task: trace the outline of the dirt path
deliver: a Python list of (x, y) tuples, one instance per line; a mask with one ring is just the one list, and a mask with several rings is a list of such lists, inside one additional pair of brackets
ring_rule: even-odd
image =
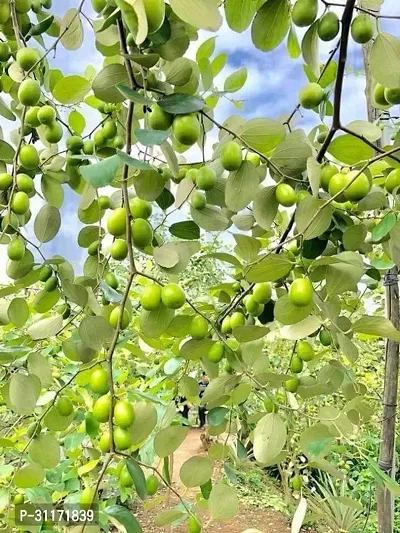
[[(242, 533), (245, 529), (256, 528), (265, 533), (290, 533), (290, 526), (288, 520), (280, 513), (272, 509), (260, 509), (242, 506), (239, 513), (233, 520), (221, 522), (213, 522), (207, 529), (207, 533)], [(180, 469), (184, 462), (194, 455), (205, 455), (205, 451), (200, 437), (201, 431), (197, 429), (191, 429), (183, 445), (174, 453), (173, 472), (173, 485), (175, 489), (181, 493), (185, 492), (185, 488), (180, 481), (179, 476)], [(171, 526), (157, 527), (154, 524), (154, 519), (157, 514), (166, 508), (170, 508), (179, 501), (175, 497), (171, 497), (166, 500), (154, 501), (155, 505), (145, 510), (143, 509), (139, 510), (138, 517), (142, 526), (144, 533), (187, 533), (187, 525), (183, 524), (177, 527), (171, 528)], [(184, 496), (195, 502), (195, 494), (199, 491), (191, 488), (191, 492), (186, 492)], [(204, 522), (208, 519), (207, 513), (204, 513)], [(201, 511), (199, 517), (203, 516)]]

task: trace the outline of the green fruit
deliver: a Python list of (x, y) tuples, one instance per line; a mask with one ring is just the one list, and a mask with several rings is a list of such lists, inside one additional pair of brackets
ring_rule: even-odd
[[(44, 136), (47, 142), (51, 144), (55, 144), (62, 140), (63, 134), (63, 129), (60, 123), (56, 121), (52, 122), (52, 123), (45, 127), (44, 132)], [(77, 161), (77, 164), (79, 164), (79, 161)]]
[(18, 91), (18, 99), (22, 105), (27, 106), (33, 106), (37, 105), (40, 99), (41, 94), (40, 87), (39, 83), (35, 80), (31, 79), (25, 79), (20, 85)]
[(328, 132), (329, 131), (325, 130), (321, 132), (320, 132), (317, 137), (317, 142), (321, 144), (323, 144), (327, 138)]
[(216, 180), (216, 175), (215, 171), (211, 168), (206, 166), (202, 166), (199, 170), (197, 175), (196, 184), (198, 188), (206, 191), (211, 189), (215, 186)]
[(267, 397), (264, 400), (264, 407), (266, 411), (270, 413), (272, 412), (276, 412), (278, 411), (278, 407), (274, 401), (271, 398)]
[(301, 27), (306, 27), (311, 25), (316, 19), (318, 12), (318, 0), (297, 0), (294, 5), (292, 11), (292, 20), (295, 25)]
[(287, 392), (295, 393), (297, 390), (299, 385), (299, 381), (297, 377), (293, 377), (293, 378), (286, 381), (285, 380), (284, 386)]
[(190, 334), (193, 339), (200, 340), (206, 337), (208, 333), (209, 325), (206, 319), (199, 315), (193, 318), (190, 327)]
[(51, 267), (47, 265), (44, 265), (41, 269), (39, 275), (39, 279), (41, 282), (45, 282), (53, 275), (53, 271)]
[(256, 153), (250, 152), (246, 154), (246, 160), (250, 162), (255, 166), (257, 167), (260, 165), (261, 161), (260, 155)]
[(221, 150), (220, 157), (221, 164), (225, 170), (230, 171), (234, 171), (239, 169), (242, 163), (243, 158), (241, 146), (237, 142), (233, 141), (229, 141), (225, 144), (224, 144)]
[(121, 451), (129, 449), (132, 445), (132, 436), (130, 431), (117, 426), (117, 427), (114, 428), (113, 437), (114, 443), (117, 450), (121, 450)]
[(386, 88), (384, 92), (384, 96), (386, 101), (390, 104), (395, 105), (400, 104), (400, 88)]
[(11, 13), (11, 9), (9, 4), (7, 3), (0, 3), (0, 24), (4, 24), (8, 21), (10, 20)]
[(17, 12), (17, 13), (24, 14), (28, 13), (31, 8), (31, 0), (15, 0), (15, 8)]
[(123, 137), (119, 135), (116, 135), (113, 141), (113, 145), (115, 149), (120, 150), (124, 147), (125, 143), (125, 141)]
[(31, 7), (33, 12), (37, 14), (41, 12), (41, 8), (42, 8), (40, 0), (32, 0), (32, 3)]
[(54, 108), (48, 105), (47, 105), (40, 107), (37, 114), (38, 119), (41, 124), (48, 125), (52, 124), (56, 119), (56, 112)]
[(120, 236), (126, 233), (126, 210), (122, 207), (114, 210), (111, 214), (107, 221), (107, 230), (111, 235), (116, 236)]
[(31, 145), (23, 145), (20, 150), (19, 155), (19, 164), (27, 170), (34, 170), (38, 168), (40, 161), (39, 155), (35, 147)]
[(110, 450), (111, 445), (111, 441), (109, 432), (102, 434), (99, 441), (99, 447), (100, 451), (104, 453), (108, 453)]
[(321, 329), (321, 330), (319, 334), (319, 339), (322, 345), (325, 346), (330, 346), (332, 342), (332, 338), (329, 330), (325, 329)]
[(61, 416), (69, 416), (72, 414), (73, 410), (73, 405), (69, 398), (65, 396), (63, 396), (57, 401), (56, 408), (58, 412)]
[(185, 178), (188, 171), (187, 168), (183, 167), (179, 169), (178, 176), (176, 177), (172, 177), (172, 179), (175, 183), (179, 183)]
[(133, 486), (134, 482), (131, 476), (130, 475), (126, 465), (124, 465), (124, 466), (121, 470), (119, 477), (119, 482), (121, 486), (121, 487), (128, 488)]
[(85, 140), (83, 144), (82, 150), (85, 155), (91, 155), (94, 153), (95, 149), (94, 142), (91, 140)]
[(243, 313), (237, 311), (232, 314), (230, 318), (230, 326), (232, 330), (236, 327), (245, 325), (245, 317), (243, 314)]
[(109, 420), (109, 416), (111, 405), (111, 400), (110, 395), (107, 394), (100, 397), (95, 403), (93, 409), (93, 414), (97, 421), (103, 423), (107, 422)]
[(153, 311), (159, 308), (161, 304), (161, 287), (155, 283), (151, 285), (147, 285), (144, 290), (140, 299), (140, 303), (143, 308), (147, 311)]
[(15, 231), (19, 226), (19, 222), (17, 216), (13, 213), (10, 214), (10, 216), (7, 212), (3, 217), (1, 223), (1, 231), (3, 231), (8, 234), (12, 234), (16, 232)]
[(95, 133), (93, 139), (95, 147), (98, 148), (104, 147), (107, 143), (107, 140), (104, 134), (102, 129), (95, 131)]
[(96, 493), (95, 489), (90, 487), (86, 487), (81, 493), (79, 502), (81, 507), (86, 509), (90, 508), (92, 504), (93, 504), (96, 497)]
[(43, 8), (47, 9), (51, 9), (52, 5), (52, 0), (40, 0), (41, 2), (41, 6), (42, 4)]
[(38, 118), (38, 113), (41, 108), (39, 106), (35, 106), (30, 108), (26, 111), (25, 121), (28, 125), (34, 128), (36, 128), (40, 126), (40, 122)]
[(221, 324), (221, 333), (226, 334), (230, 333), (232, 330), (230, 322), (230, 316), (228, 316), (224, 318)]
[(108, 272), (104, 277), (104, 281), (111, 287), (116, 290), (117, 288), (118, 290), (119, 283), (114, 273), (110, 272)]
[(107, 5), (107, 0), (91, 0), (92, 6), (94, 10), (96, 13), (100, 13), (104, 10)]
[(172, 175), (172, 174), (171, 170), (167, 167), (163, 167), (162, 170), (162, 176), (165, 182), (167, 182), (171, 179)]
[(109, 197), (107, 196), (101, 195), (103, 196), (99, 196), (98, 200), (98, 204), (100, 208), (100, 209), (104, 210), (109, 209), (111, 204), (110, 201)]
[(307, 190), (306, 190), (302, 189), (304, 190), (299, 190), (296, 194), (296, 203), (298, 204), (305, 198), (310, 196), (310, 192)]
[(358, 202), (367, 195), (370, 191), (371, 187), (371, 183), (366, 174), (360, 172), (356, 170), (350, 172), (346, 176), (348, 184), (353, 180), (344, 193), (346, 199), (353, 202)]
[(46, 292), (51, 292), (55, 290), (58, 286), (58, 282), (57, 278), (52, 276), (45, 282), (44, 286), (44, 290), (48, 291)]
[(16, 175), (16, 182), (18, 191), (24, 192), (28, 194), (31, 194), (34, 190), (34, 183), (32, 178), (26, 174), (22, 173)]
[(322, 87), (317, 83), (309, 83), (305, 86), (304, 86), (300, 92), (299, 99), (301, 106), (307, 109), (313, 109), (319, 106), (322, 101), (324, 97), (324, 91)]
[(198, 169), (196, 168), (190, 168), (186, 173), (185, 177), (189, 178), (194, 183), (196, 183), (198, 174)]
[(304, 364), (303, 365), (303, 361), (299, 356), (295, 355), (292, 358), (290, 365), (290, 368), (291, 372), (296, 374), (302, 372)]
[(181, 308), (185, 304), (186, 300), (185, 292), (183, 290), (178, 284), (171, 283), (164, 286), (161, 291), (161, 296), (162, 302), (167, 308), (176, 309)]
[(257, 312), (259, 304), (256, 300), (252, 295), (248, 295), (244, 300), (245, 307), (248, 313), (252, 314), (256, 312)]
[(334, 199), (338, 202), (346, 202), (346, 197), (344, 192), (340, 192), (346, 187), (348, 183), (348, 179), (346, 174), (341, 173), (337, 173), (330, 179), (329, 184), (329, 193), (332, 197), (340, 194)]
[(268, 303), (271, 299), (272, 295), (272, 288), (270, 283), (266, 282), (262, 283), (258, 283), (254, 286), (253, 290), (252, 295), (255, 301), (260, 304), (264, 304)]
[[(119, 318), (121, 314), (121, 308), (119, 307), (115, 307), (112, 311), (109, 317), (109, 322), (111, 326), (115, 329), (117, 328), (119, 320)], [(124, 309), (123, 311), (122, 318), (120, 326), (121, 331), (122, 330), (126, 329), (129, 325), (131, 320), (131, 316), (128, 310)]]
[(131, 403), (122, 399), (121, 401), (116, 402), (114, 409), (114, 420), (117, 425), (123, 428), (127, 428), (133, 424), (135, 417), (134, 409)]
[(306, 307), (312, 303), (313, 299), (313, 287), (311, 282), (306, 278), (298, 278), (293, 281), (290, 287), (289, 292), (289, 299), (292, 304), (299, 307)]
[(108, 140), (112, 139), (116, 136), (117, 132), (117, 126), (114, 120), (110, 119), (104, 123), (103, 128), (103, 134)]
[(309, 362), (313, 360), (314, 358), (314, 352), (313, 348), (309, 342), (305, 341), (299, 341), (296, 348), (297, 354), (300, 359), (305, 362)]
[(142, 249), (147, 246), (151, 245), (153, 238), (153, 231), (152, 227), (147, 220), (140, 218), (131, 221), (131, 229), (132, 241), (134, 245), (138, 248)]
[(128, 253), (128, 247), (126, 241), (122, 239), (116, 239), (112, 245), (111, 247), (110, 254), (113, 259), (121, 261), (125, 259), (127, 257)]
[(14, 497), (13, 501), (14, 505), (22, 505), (24, 502), (24, 495), (22, 494), (16, 494)]
[(320, 177), (321, 185), (323, 189), (327, 192), (329, 191), (329, 184), (330, 180), (334, 175), (338, 173), (338, 169), (335, 165), (328, 163), (322, 167)]
[(100, 367), (101, 368), (95, 368), (92, 372), (90, 376), (89, 383), (90, 388), (94, 393), (104, 395), (109, 391), (109, 380), (108, 373), (105, 369)]
[(7, 254), (9, 259), (13, 261), (19, 261), (24, 257), (26, 249), (25, 245), (25, 241), (19, 236), (18, 236), (14, 238), (14, 239), (10, 241), (7, 247)]
[(366, 14), (362, 14), (355, 17), (352, 22), (351, 27), (351, 35), (354, 41), (360, 44), (364, 44), (368, 42), (372, 39), (374, 32), (374, 26), (370, 17)]
[(37, 437), (41, 432), (41, 424), (36, 422), (30, 424), (27, 430), (27, 434), (28, 438), (30, 438)]
[(159, 487), (159, 483), (158, 478), (154, 475), (150, 475), (146, 480), (146, 488), (147, 494), (151, 496), (155, 495)]
[(386, 100), (385, 95), (385, 87), (379, 83), (378, 82), (375, 86), (374, 91), (374, 99), (375, 103), (379, 106), (385, 107), (389, 106), (389, 102)]
[(7, 42), (0, 42), (0, 62), (7, 62), (11, 55), (11, 50)]
[(1, 173), (0, 176), (0, 190), (7, 190), (12, 185), (13, 181), (13, 176), (9, 173)]
[(293, 206), (296, 202), (296, 194), (294, 190), (290, 185), (285, 183), (282, 183), (277, 186), (275, 193), (276, 199), (280, 205), (285, 207), (289, 207)]
[(200, 191), (196, 191), (192, 194), (191, 199), (191, 206), (195, 209), (196, 209), (200, 210), (205, 208), (207, 203), (205, 195), (201, 192)]
[(155, 130), (168, 130), (171, 126), (175, 117), (169, 113), (166, 112), (156, 104), (151, 107), (151, 113), (147, 113), (149, 127)]
[(88, 248), (88, 255), (93, 256), (97, 255), (99, 250), (99, 241), (94, 241), (93, 244), (92, 242)]
[(388, 175), (385, 182), (385, 187), (388, 192), (391, 193), (398, 187), (400, 187), (400, 169), (393, 169)]
[(75, 136), (70, 136), (66, 141), (66, 146), (68, 150), (75, 154), (80, 152), (83, 146), (83, 141), (81, 137), (80, 136), (74, 135)]
[(321, 40), (326, 41), (330, 41), (335, 38), (338, 34), (340, 29), (340, 24), (338, 16), (333, 12), (326, 12), (320, 19), (318, 23), (318, 34)]
[(302, 487), (302, 481), (300, 476), (298, 475), (294, 475), (290, 481), (292, 488), (296, 491), (300, 491)]
[(148, 26), (148, 32), (150, 35), (158, 31), (162, 25), (164, 21), (165, 17), (165, 4), (164, 0), (143, 0)]
[(201, 525), (196, 516), (191, 515), (189, 518), (188, 523), (188, 533), (200, 533), (202, 528), (201, 529)]
[(145, 200), (141, 199), (137, 197), (135, 197), (129, 201), (129, 205), (130, 211), (133, 217), (136, 218), (148, 219), (152, 213), (152, 205)]
[(172, 127), (173, 132), (176, 139), (179, 143), (185, 146), (191, 146), (196, 143), (200, 136), (200, 130), (201, 132), (200, 124), (195, 114), (188, 114), (186, 115), (180, 115), (176, 116), (173, 120)]
[(218, 363), (223, 359), (224, 353), (224, 345), (221, 341), (217, 341), (212, 345), (207, 354), (207, 358), (210, 362), (214, 363)]
[(11, 207), (12, 211), (16, 214), (21, 215), (25, 214), (29, 209), (30, 204), (28, 195), (24, 192), (18, 192), (14, 193), (11, 203)]

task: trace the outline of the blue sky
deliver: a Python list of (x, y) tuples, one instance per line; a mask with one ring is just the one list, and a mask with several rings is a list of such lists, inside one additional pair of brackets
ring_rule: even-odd
[[(247, 118), (267, 117), (276, 119), (291, 112), (297, 103), (299, 90), (307, 81), (303, 68), (301, 59), (291, 60), (287, 55), (285, 42), (272, 52), (266, 53), (257, 50), (251, 40), (250, 29), (241, 34), (234, 33), (224, 24), (217, 34), (216, 52), (227, 52), (229, 56), (228, 64), (216, 80), (221, 90), (224, 78), (239, 67), (246, 66), (249, 72), (248, 81), (241, 91), (233, 95), (236, 99), (244, 100), (244, 108), (240, 111), (228, 100), (222, 99), (216, 111), (216, 118), (222, 122), (232, 114), (240, 114)], [(77, 246), (76, 237), (81, 225), (77, 217), (78, 196), (66, 185), (65, 190), (65, 201), (62, 209), (63, 225), (56, 239), (42, 248), (45, 255), (61, 254), (74, 263), (78, 272), (87, 253)], [(361, 46), (351, 42), (349, 50), (348, 70), (345, 80), (345, 89), (343, 105), (343, 122), (347, 123), (357, 119), (365, 119), (364, 78), (360, 72), (363, 68)], [(61, 68), (65, 74), (72, 73), (82, 74), (90, 63), (99, 71), (102, 65), (102, 56), (95, 50), (93, 33), (87, 21), (83, 20), (85, 28), (85, 38), (83, 46), (76, 52), (66, 51), (60, 45), (57, 49), (56, 57), (50, 56), (51, 65), (56, 68)], [(70, 7), (77, 7), (79, 0), (53, 0), (54, 10), (61, 18)], [(302, 119), (298, 114), (297, 126), (308, 130), (319, 120), (312, 111), (305, 111)], [(399, 14), (399, 0), (386, 0), (382, 11), (387, 14)], [(188, 55), (194, 59), (198, 45), (214, 34), (201, 31), (197, 42), (191, 44)], [(328, 56), (332, 43), (321, 45), (321, 62), (325, 60)], [(394, 22), (382, 21), (383, 30), (397, 34)], [(90, 5), (90, 0), (87, 0), (83, 12), (90, 17), (96, 16)], [(210, 135), (209, 146), (216, 141), (218, 132), (214, 130)], [(197, 159), (193, 150), (188, 153)], [(39, 208), (40, 202), (35, 201), (35, 207)], [(82, 106), (83, 113), (86, 106)]]

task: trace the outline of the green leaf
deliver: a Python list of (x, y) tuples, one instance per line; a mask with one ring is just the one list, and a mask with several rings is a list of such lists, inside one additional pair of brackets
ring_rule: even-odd
[(242, 258), (247, 262), (251, 262), (255, 260), (258, 255), (261, 245), (260, 241), (257, 239), (246, 235), (236, 234), (232, 234), (236, 242), (236, 245), (234, 249), (235, 254), (236, 254)]
[(357, 333), (362, 333), (367, 335), (371, 335), (379, 337), (383, 337), (400, 343), (400, 332), (393, 325), (391, 321), (384, 317), (365, 315), (353, 324), (353, 331)]
[(50, 385), (53, 383), (52, 372), (51, 367), (47, 359), (40, 353), (32, 353), (28, 356), (27, 363), (27, 367), (30, 374), (37, 376), (40, 380), (42, 386), (45, 387)]
[(334, 438), (330, 432), (328, 427), (321, 423), (317, 423), (303, 431), (300, 437), (299, 445), (302, 450), (310, 460), (313, 460), (321, 458), (329, 453), (331, 446), (334, 442)]
[(213, 519), (218, 520), (229, 520), (236, 516), (239, 511), (239, 501), (235, 489), (221, 482), (212, 488), (208, 502), (209, 502), (209, 510)]
[(196, 54), (196, 60), (198, 64), (200, 60), (205, 59), (210, 59), (210, 58), (214, 52), (215, 49), (216, 37), (212, 37), (201, 43), (201, 44), (198, 48)]
[(178, 177), (179, 171), (179, 166), (176, 154), (171, 145), (167, 142), (165, 142), (160, 146), (161, 150), (170, 169), (172, 173), (175, 178)]
[(158, 309), (154, 311), (148, 311), (142, 310), (139, 319), (140, 325), (142, 330), (145, 335), (151, 338), (157, 338), (161, 336), (164, 331), (168, 328), (172, 321), (175, 313), (173, 309), (166, 308), (163, 304)]
[(147, 162), (143, 161), (141, 161), (121, 151), (117, 151), (117, 155), (121, 161), (123, 163), (133, 168), (143, 170), (153, 170), (153, 168)]
[(128, 54), (126, 57), (138, 64), (147, 68), (150, 68), (156, 65), (160, 58), (161, 57), (157, 54), (153, 53), (146, 54), (132, 53), (133, 54)]
[(153, 169), (142, 171), (134, 177), (134, 185), (137, 196), (142, 199), (149, 201), (153, 201), (157, 199), (163, 191), (165, 183), (164, 179), (160, 173)]
[(285, 253), (280, 254), (273, 254), (265, 257), (260, 261), (250, 267), (247, 272), (245, 277), (250, 282), (254, 282), (258, 283), (260, 282), (275, 281), (286, 276), (292, 269), (294, 265)]
[(320, 186), (320, 182), (321, 166), (317, 160), (313, 157), (309, 157), (307, 161), (307, 170), (308, 178), (312, 191), (314, 197), (318, 197), (319, 190)]
[(15, 121), (16, 119), (15, 115), (14, 114), (9, 108), (2, 98), (0, 96), (0, 114), (5, 118), (8, 120)]
[(135, 402), (135, 418), (133, 423), (131, 427), (132, 433), (133, 444), (139, 444), (145, 441), (150, 435), (156, 426), (157, 424), (157, 413), (156, 409), (152, 403), (146, 402)]
[(203, 99), (198, 97), (187, 94), (172, 94), (164, 97), (158, 101), (158, 105), (165, 111), (171, 114), (184, 114), (191, 113), (202, 110), (205, 106), (205, 103)]
[(312, 156), (312, 148), (306, 135), (303, 130), (295, 130), (288, 135), (276, 148), (271, 158), (271, 162), (286, 176), (296, 177), (306, 170), (308, 158)]
[(228, 57), (229, 56), (225, 53), (221, 53), (215, 57), (211, 63), (211, 67), (212, 73), (214, 77), (218, 75), (223, 69), (227, 61)]
[(386, 87), (393, 88), (400, 87), (400, 40), (391, 34), (380, 32), (372, 45), (370, 55), (370, 65), (371, 73), (374, 79)]
[(247, 29), (251, 22), (256, 12), (258, 4), (258, 0), (225, 0), (224, 4), (226, 20), (228, 25), (232, 30), (240, 33)]
[(131, 458), (126, 461), (126, 465), (129, 473), (133, 480), (137, 494), (143, 500), (145, 500), (147, 496), (146, 479), (142, 469), (134, 458)]
[(253, 42), (258, 49), (266, 52), (275, 49), (284, 39), (290, 27), (290, 12), (291, 6), (289, 0), (267, 0), (258, 11), (252, 25), (252, 38)]
[(81, 113), (76, 110), (72, 110), (68, 117), (68, 123), (71, 128), (75, 133), (79, 135), (82, 134), (86, 126), (86, 121), (84, 117)]
[(207, 421), (210, 426), (215, 427), (219, 426), (223, 423), (227, 416), (229, 412), (228, 408), (222, 407), (216, 407), (214, 408), (209, 410), (207, 417)]
[(210, 480), (213, 472), (213, 462), (209, 458), (200, 456), (193, 456), (183, 463), (180, 470), (180, 480), (186, 487), (191, 488), (198, 487), (204, 484)]
[(222, 17), (218, 8), (219, 3), (218, 0), (170, 0), (170, 6), (177, 16), (185, 22), (197, 28), (211, 31), (215, 31), (219, 29), (222, 23)]
[(75, 50), (79, 49), (83, 42), (84, 35), (83, 26), (80, 18), (80, 14), (78, 10), (74, 8), (68, 10), (61, 21), (60, 32), (61, 39), (60, 40), (65, 49), (70, 50)]
[(200, 210), (194, 209), (192, 206), (190, 209), (190, 213), (193, 220), (199, 227), (207, 231), (222, 231), (228, 228), (230, 224), (229, 220), (226, 218), (219, 208), (210, 205), (206, 205), (206, 207)]
[(57, 315), (37, 321), (28, 328), (27, 333), (33, 340), (37, 340), (46, 339), (51, 337), (57, 335), (62, 328), (63, 323), (63, 319), (61, 315)]
[(182, 344), (179, 352), (181, 356), (188, 360), (199, 360), (205, 355), (216, 342), (212, 340), (207, 338), (199, 340), (191, 339)]
[(371, 233), (371, 237), (373, 241), (379, 241), (385, 237), (392, 229), (396, 223), (397, 219), (395, 214), (392, 212), (384, 216), (384, 218), (373, 228)]
[(308, 317), (311, 313), (313, 308), (313, 303), (305, 307), (299, 307), (292, 304), (287, 293), (278, 299), (275, 304), (274, 311), (274, 316), (281, 324), (288, 325), (295, 324), (303, 320)]
[(114, 155), (94, 164), (84, 165), (80, 167), (80, 171), (85, 181), (94, 188), (100, 188), (109, 185), (115, 177), (122, 161), (119, 155)]
[(192, 76), (193, 72), (193, 65), (192, 61), (186, 58), (181, 57), (177, 59), (169, 64), (164, 68), (164, 72), (166, 77), (166, 82), (172, 85), (179, 86), (185, 86), (190, 80)]
[(179, 261), (179, 254), (174, 250), (169, 247), (165, 246), (155, 247), (153, 251), (153, 255), (156, 262), (159, 266), (166, 268), (171, 268), (177, 265)]
[(44, 205), (40, 210), (37, 215), (35, 219), (34, 226), (34, 232), (36, 237), (41, 243), (45, 243), (51, 241), (57, 234), (61, 226), (61, 216), (59, 210), (54, 207), (49, 205)]
[(257, 174), (254, 170), (254, 165), (250, 162), (244, 161), (238, 170), (233, 172), (230, 172), (227, 180), (225, 192), (225, 198), (226, 206), (232, 211), (238, 212), (248, 206), (249, 203), (253, 201), (259, 188), (259, 182)]
[(45, 472), (43, 468), (40, 464), (34, 463), (30, 463), (21, 467), (15, 474), (14, 479), (14, 483), (16, 487), (21, 488), (28, 488), (35, 487), (41, 484), (45, 476)]
[(57, 82), (52, 92), (55, 99), (62, 104), (67, 105), (76, 104), (83, 101), (84, 98), (91, 89), (91, 83), (84, 77), (76, 75), (70, 75), (62, 78)]
[(25, 299), (21, 298), (14, 298), (10, 304), (7, 311), (9, 320), (18, 328), (22, 328), (24, 326), (30, 315), (29, 307)]
[(79, 335), (82, 341), (88, 346), (94, 350), (99, 351), (103, 349), (108, 342), (110, 342), (114, 334), (114, 332), (109, 323), (104, 317), (98, 316), (93, 317), (85, 317), (79, 325)]
[(299, 58), (301, 54), (301, 50), (296, 31), (295, 27), (292, 24), (289, 31), (289, 33), (287, 42), (287, 46), (288, 54), (291, 59), (295, 59)]
[(242, 67), (227, 77), (224, 83), (224, 92), (236, 92), (240, 90), (245, 84), (247, 80), (248, 72), (246, 67)]
[(257, 461), (264, 464), (268, 463), (276, 457), (283, 449), (286, 443), (287, 435), (287, 429), (285, 424), (280, 415), (273, 413), (269, 413), (258, 422), (254, 430), (254, 436), (253, 440), (254, 446), (254, 456)]
[(279, 204), (276, 198), (275, 192), (276, 188), (275, 186), (270, 186), (272, 187), (261, 188), (257, 194), (254, 200), (253, 207), (253, 214), (256, 221), (264, 230), (270, 230), (273, 222), (278, 211)]
[(46, 174), (43, 174), (41, 180), (41, 189), (44, 197), (48, 203), (50, 205), (58, 209), (60, 209), (63, 204), (64, 198), (64, 191), (62, 185), (57, 181)]
[(38, 36), (45, 32), (51, 27), (53, 23), (55, 18), (54, 15), (50, 15), (42, 20), (38, 24), (32, 25), (29, 31), (29, 34), (33, 36)]
[(312, 73), (318, 78), (320, 73), (319, 52), (319, 45), (318, 24), (318, 20), (309, 27), (303, 38), (301, 47), (304, 60), (310, 68)]
[(203, 256), (206, 260), (208, 258), (212, 259), (216, 259), (221, 261), (226, 262), (236, 267), (241, 268), (241, 264), (239, 260), (234, 256), (230, 254), (222, 252), (216, 252), (208, 254), (207, 254)]
[(60, 445), (54, 436), (49, 433), (43, 433), (34, 438), (29, 447), (28, 452), (34, 462), (35, 462), (47, 469), (55, 468), (60, 463)]
[(339, 348), (351, 364), (354, 364), (357, 360), (359, 356), (359, 352), (357, 347), (347, 336), (340, 332), (337, 332), (337, 340), (339, 344)]
[(346, 128), (364, 137), (370, 141), (374, 142), (381, 138), (382, 134), (382, 130), (375, 124), (366, 121), (360, 120), (355, 120), (347, 125)]
[(159, 197), (157, 197), (156, 201), (160, 208), (164, 211), (165, 211), (174, 204), (175, 200), (175, 198), (171, 192), (166, 188), (165, 187)]
[(244, 123), (239, 130), (239, 135), (249, 147), (263, 154), (267, 155), (282, 142), (285, 137), (286, 133), (284, 126), (280, 122), (269, 119), (254, 119)]
[(329, 145), (328, 152), (339, 161), (349, 165), (354, 165), (362, 161), (370, 160), (374, 155), (374, 149), (363, 142), (363, 141), (349, 134), (344, 134), (334, 139)]
[(311, 315), (297, 323), (292, 325), (288, 325), (281, 328), (280, 331), (282, 338), (293, 341), (300, 340), (310, 335), (319, 329), (321, 323), (319, 319), (315, 316)]
[(172, 224), (169, 228), (169, 232), (176, 237), (183, 239), (195, 240), (200, 238), (200, 229), (195, 222), (191, 221), (182, 221), (184, 222), (179, 222)]
[(125, 66), (120, 64), (111, 64), (104, 67), (93, 81), (92, 87), (94, 94), (97, 98), (106, 102), (115, 103), (122, 102), (127, 98), (121, 91), (120, 87), (129, 84), (129, 78)]
[(332, 214), (332, 210), (330, 206), (323, 207), (325, 203), (324, 201), (310, 196), (305, 198), (300, 202), (296, 211), (295, 220), (298, 233), (302, 233), (305, 240), (310, 240), (323, 234), (329, 227), (331, 223)]
[(1, 139), (0, 140), (0, 161), (2, 161), (7, 164), (12, 164), (15, 155), (15, 151), (13, 147), (5, 141)]
[(35, 375), (28, 375), (20, 371), (12, 374), (9, 387), (9, 397), (13, 410), (17, 413), (23, 415), (31, 415), (36, 407), (36, 403), (39, 397), (41, 389), (41, 384), (39, 378)]
[(233, 334), (237, 341), (244, 343), (253, 341), (264, 337), (269, 331), (268, 329), (263, 327), (257, 326), (248, 326), (238, 326), (233, 329)]
[(167, 131), (148, 129), (135, 129), (134, 132), (136, 138), (142, 145), (150, 147), (150, 146), (159, 145), (163, 144), (169, 136), (169, 132)]
[(112, 505), (105, 508), (103, 512), (107, 515), (113, 518), (123, 526), (126, 533), (144, 533), (139, 523), (136, 518), (133, 514), (128, 508), (118, 505)]
[(186, 514), (179, 510), (175, 508), (176, 509), (168, 509), (157, 514), (154, 520), (154, 524), (159, 527), (174, 523), (183, 518), (187, 516)]
[(86, 287), (73, 283), (68, 280), (64, 280), (62, 284), (63, 291), (68, 300), (74, 303), (83, 308), (87, 305), (88, 299), (88, 293)]
[(137, 91), (130, 88), (122, 84), (117, 84), (116, 87), (125, 98), (137, 103), (144, 105), (152, 105), (156, 103), (154, 100), (143, 95)]
[(360, 249), (364, 245), (367, 232), (367, 228), (362, 224), (357, 224), (359, 225), (354, 225), (347, 228), (343, 234), (343, 245), (346, 251), (356, 251)]
[(189, 429), (187, 426), (178, 426), (174, 425), (163, 429), (159, 431), (156, 435), (154, 439), (154, 449), (156, 454), (161, 458), (169, 456), (177, 450), (185, 440), (187, 435), (188, 435)]

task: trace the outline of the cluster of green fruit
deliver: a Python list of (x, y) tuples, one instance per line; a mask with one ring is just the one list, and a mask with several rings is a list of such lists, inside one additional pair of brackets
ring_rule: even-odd
[(153, 311), (158, 310), (162, 304), (167, 308), (176, 310), (182, 307), (186, 301), (186, 296), (184, 291), (178, 284), (172, 283), (167, 284), (162, 287), (159, 285), (154, 283), (146, 286), (140, 298), (140, 303), (143, 309), (147, 311)]
[[(144, 200), (135, 197), (129, 201), (129, 210), (133, 219), (130, 224), (132, 244), (139, 249), (144, 249), (152, 244), (153, 238), (153, 230), (151, 225), (147, 219), (152, 215), (152, 207), (150, 203)], [(121, 260), (126, 258), (128, 249), (125, 241), (120, 237), (125, 236), (127, 229), (127, 213), (125, 207), (121, 207), (114, 209), (107, 221), (107, 227), (108, 233), (117, 238), (114, 242), (111, 249), (111, 255), (114, 259)]]
[(374, 101), (377, 106), (386, 107), (386, 108), (391, 106), (400, 104), (400, 88), (386, 88), (381, 83), (376, 83), (374, 90)]
[[(14, 2), (18, 25), (23, 36), (26, 36), (30, 30), (32, 26), (29, 15), (29, 11), (38, 14), (42, 12), (42, 9), (50, 9), (52, 6), (52, 0), (15, 0)], [(11, 2), (8, 0), (0, 0), (0, 25), (2, 33), (7, 37), (11, 39), (15, 38), (11, 14)], [(59, 31), (60, 23), (57, 19), (52, 24), (51, 30), (53, 35), (57, 36)]]
[(155, 130), (161, 130), (165, 131), (172, 127), (173, 134), (177, 142), (182, 145), (188, 147), (196, 143), (199, 139), (201, 130), (200, 123), (195, 113), (174, 115), (171, 114), (162, 109), (159, 105), (156, 104), (152, 106), (147, 114), (149, 127)]

